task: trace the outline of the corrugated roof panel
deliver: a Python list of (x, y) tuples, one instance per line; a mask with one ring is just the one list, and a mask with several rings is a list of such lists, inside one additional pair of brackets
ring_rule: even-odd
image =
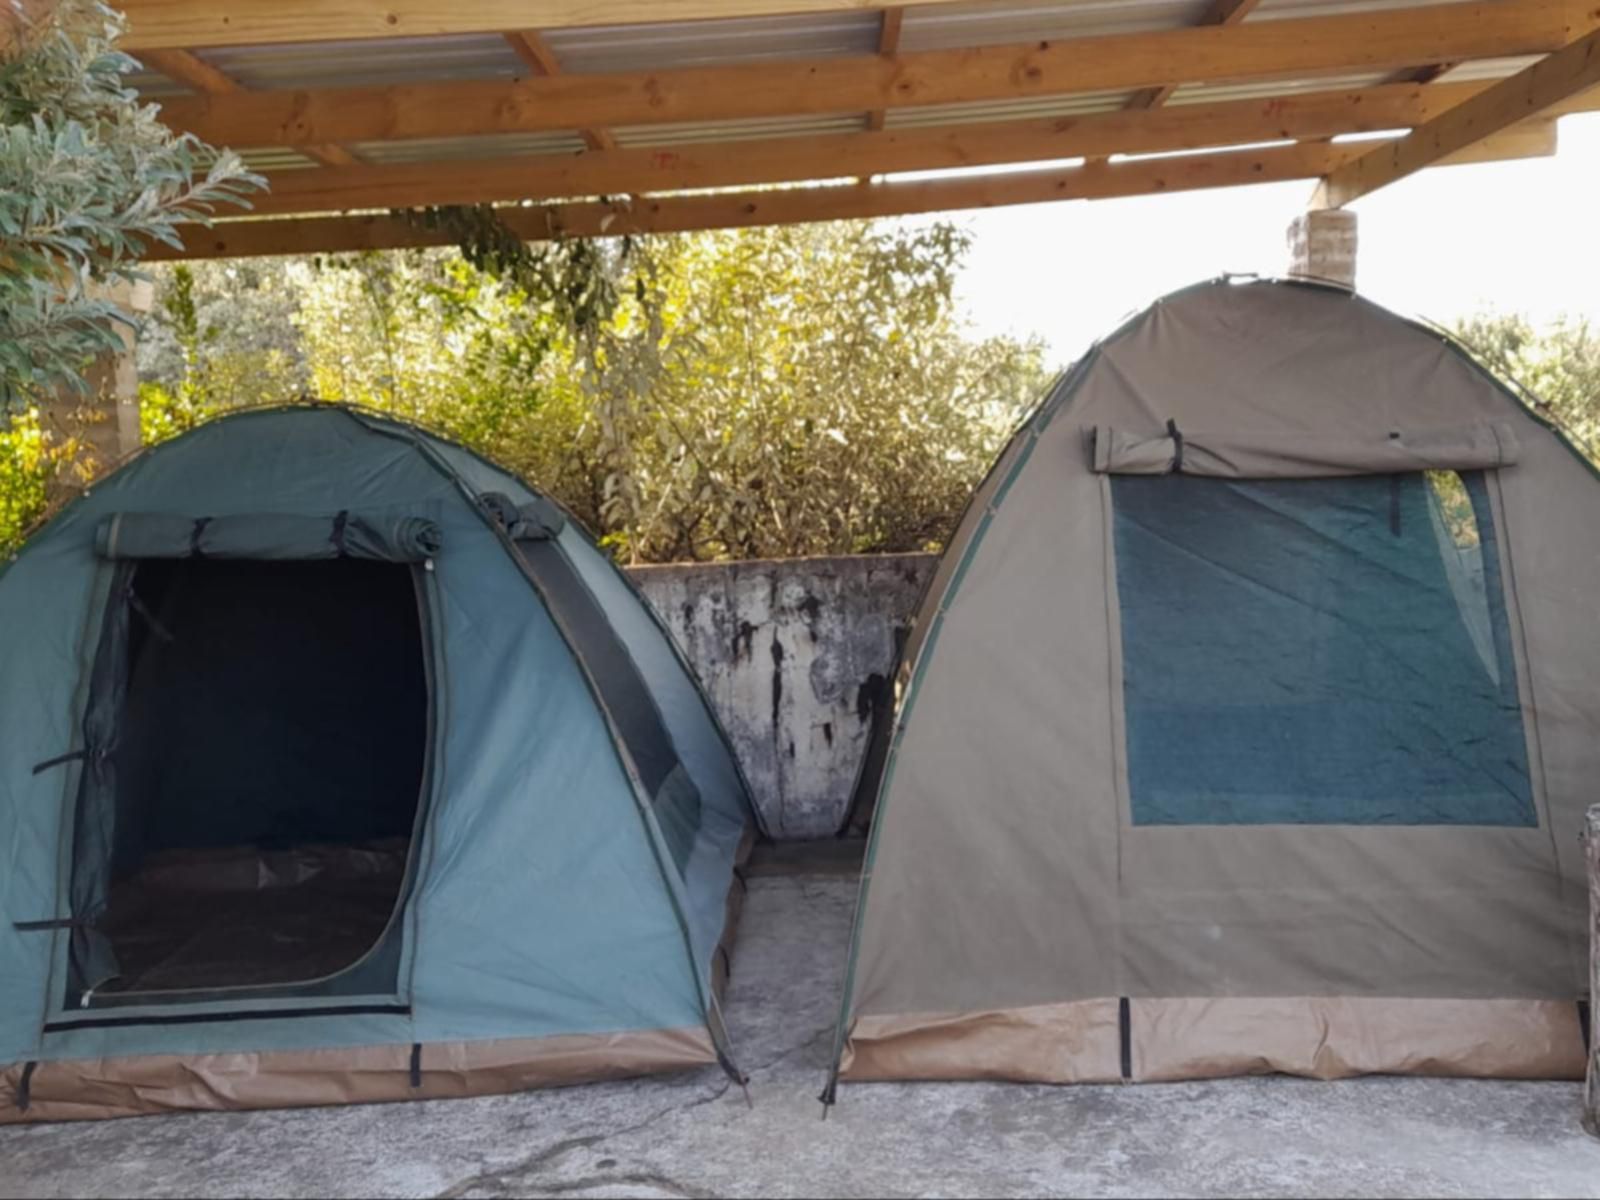
[(190, 90), (159, 73), (144, 68), (130, 73), (125, 78), (127, 83), (138, 91), (139, 95), (145, 100), (156, 101), (165, 97), (179, 96), (188, 94)]
[(842, 114), (770, 118), (714, 122), (614, 127), (610, 131), (621, 147), (666, 146), (859, 132), (865, 128), (865, 113)]
[(1263, 0), (1246, 18), (1251, 21), (1338, 15), (1342, 14), (1446, 5), (1468, 0)]
[(876, 11), (857, 11), (550, 30), (543, 37), (566, 73), (598, 73), (681, 68), (786, 59), (875, 54), (882, 20)]
[(529, 69), (501, 36), (489, 34), (419, 38), (383, 39), (219, 48), (202, 51), (200, 57), (251, 90), (382, 85), (427, 81), (506, 79), (528, 75)]
[(1443, 82), (1467, 82), (1499, 79), (1519, 72), (1539, 61), (1544, 56), (1533, 55), (1479, 60), (1463, 63), (1444, 73), (1439, 79)]
[(1171, 105), (1261, 99), (1313, 92), (1361, 89), (1379, 85), (1393, 78), (1393, 72), (1383, 71), (1333, 75), (1297, 79), (1197, 85), (1188, 85), (1177, 89), (1167, 102)]
[(886, 113), (885, 128), (900, 129), (947, 125), (1015, 121), (1115, 111), (1125, 107), (1135, 93), (1127, 91), (1116, 91), (957, 104), (894, 109)]
[(1016, 0), (1002, 4), (907, 7), (901, 29), (900, 48), (907, 52), (1082, 37), (1180, 27), (1197, 23), (1208, 7), (1210, 0), (1076, 0), (1067, 4), (1058, 0)]
[(271, 172), (310, 168), (320, 165), (293, 150), (285, 148), (258, 148), (238, 151), (240, 156), (247, 168), (254, 171)]
[(490, 158), (572, 154), (583, 151), (587, 145), (576, 131), (497, 134), (402, 141), (361, 142), (346, 147), (355, 155), (371, 164), (391, 164)]

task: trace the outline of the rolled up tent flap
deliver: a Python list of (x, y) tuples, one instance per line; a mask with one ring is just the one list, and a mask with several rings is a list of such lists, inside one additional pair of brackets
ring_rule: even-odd
[(480, 503), (513, 540), (544, 540), (558, 537), (565, 524), (565, 514), (555, 503), (543, 497), (536, 497), (531, 501), (518, 506), (509, 496), (499, 492), (491, 492), (480, 496)]
[(1469, 470), (1508, 467), (1517, 462), (1518, 446), (1514, 429), (1505, 422), (1480, 422), (1443, 428), (1381, 431), (1368, 435), (1316, 436), (1297, 431), (1176, 431), (1142, 434), (1102, 425), (1091, 429), (1093, 470), (1102, 474), (1160, 475), (1179, 471), (1185, 475), (1257, 479), (1307, 478), (1438, 470)]
[(443, 542), (438, 524), (424, 517), (346, 513), (318, 516), (291, 514), (250, 514), (210, 517), (165, 513), (118, 512), (102, 519), (96, 530), (96, 551), (102, 558), (121, 559), (206, 557), (222, 559), (307, 560), (345, 557), (394, 562), (420, 562), (437, 556)]

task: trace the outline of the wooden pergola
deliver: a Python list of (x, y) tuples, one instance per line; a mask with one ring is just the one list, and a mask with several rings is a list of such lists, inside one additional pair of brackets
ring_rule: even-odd
[(146, 69), (137, 82), (173, 126), (241, 150), (272, 182), (250, 217), (186, 231), (185, 248), (151, 257), (213, 257), (430, 245), (449, 237), (390, 210), (490, 203), (508, 227), (530, 239), (743, 226), (1143, 194), (1291, 179), (1320, 180), (1312, 206), (1339, 207), (1423, 167), (1554, 153), (1558, 115), (1600, 107), (1600, 0), (1479, 0), (1427, 5), (1408, 0), (930, 0), (901, 8), (828, 0), (127, 0), (127, 49)]

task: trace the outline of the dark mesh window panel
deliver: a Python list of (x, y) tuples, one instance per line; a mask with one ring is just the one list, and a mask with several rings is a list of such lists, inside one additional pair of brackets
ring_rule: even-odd
[(1482, 473), (1432, 472), (1293, 481), (1233, 481), (1177, 475), (1113, 477), (1114, 538), (1121, 621), (1129, 783), (1134, 824), (1322, 824), (1532, 826), (1537, 824), (1493, 523)]

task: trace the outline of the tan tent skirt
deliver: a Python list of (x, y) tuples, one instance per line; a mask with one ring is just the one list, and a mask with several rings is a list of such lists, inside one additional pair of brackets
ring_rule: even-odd
[(18, 1106), (25, 1066), (19, 1063), (0, 1068), (0, 1123), (107, 1118), (177, 1111), (321, 1106), (495, 1094), (698, 1067), (716, 1061), (708, 1031), (702, 1027), (622, 1033), (425, 1044), (421, 1048), (419, 1086), (412, 1086), (411, 1045), (252, 1053), (147, 1056), (39, 1062), (28, 1079), (28, 1109)]
[[(1334, 997), (1282, 998), (1138, 998), (1128, 1001), (1127, 1078), (1148, 1082), (1276, 1073), (1331, 1080), (1369, 1073), (1536, 1079), (1582, 1079), (1586, 1052), (1576, 1003), (1517, 999), (1478, 1000)], [(846, 1043), (840, 1076), (846, 1080), (993, 1079), (1051, 1083), (1112, 1082), (1124, 1077), (1120, 1001), (1112, 998), (965, 1014), (918, 1014), (858, 1017)]]

